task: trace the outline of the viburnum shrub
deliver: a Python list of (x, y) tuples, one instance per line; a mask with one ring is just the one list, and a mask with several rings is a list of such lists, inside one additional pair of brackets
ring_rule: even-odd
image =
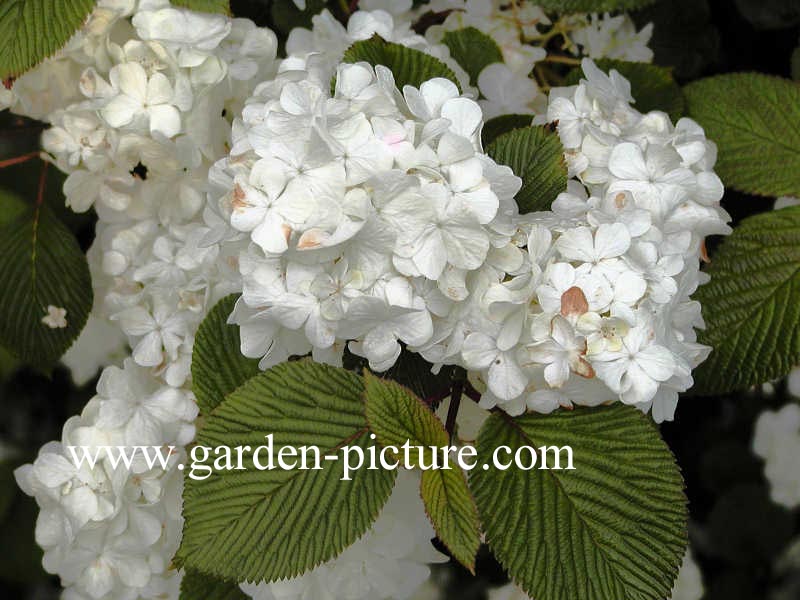
[[(712, 267), (701, 270), (708, 236), (732, 234), (721, 203), (723, 184), (762, 195), (800, 195), (798, 116), (764, 106), (767, 98), (785, 107), (800, 105), (798, 84), (752, 73), (717, 77), (679, 87), (668, 69), (650, 64), (652, 24), (638, 30), (626, 13), (648, 0), (617, 0), (533, 3), (467, 0), (324, 2), (271, 3), (276, 24), (314, 15), (284, 36), (232, 15), (226, 0), (8, 0), (1, 6), (0, 107), (45, 122), (40, 152), (1, 162), (3, 167), (34, 159), (65, 172), (65, 202), (74, 212), (96, 211), (96, 237), (87, 255), (41, 195), (0, 222), (0, 343), (44, 370), (63, 357), (77, 378), (88, 379), (102, 368), (96, 395), (15, 479), (41, 507), (35, 533), (47, 571), (60, 576), (66, 600), (149, 599), (371, 600), (412, 598), (447, 553), (474, 573), (478, 548), (484, 541), (520, 589), (538, 600), (662, 599), (668, 597), (687, 547), (687, 510), (680, 471), (654, 424), (673, 418), (680, 394), (691, 390), (730, 391), (785, 374), (800, 358), (797, 345), (775, 341), (800, 336), (797, 293), (800, 208), (787, 208), (746, 221), (719, 247)], [(475, 445), (479, 463), (473, 471), (361, 470), (342, 482), (342, 463), (299, 472), (223, 469), (206, 479), (189, 478), (183, 469), (193, 446), (258, 446), (269, 433), (283, 446), (314, 445), (330, 453), (350, 443), (366, 450), (402, 439), (421, 446)], [(502, 470), (489, 462), (494, 449), (571, 445), (576, 470)], [(107, 458), (77, 466), (68, 446), (174, 446), (165, 468), (138, 457), (124, 469)], [(771, 268), (791, 253), (792, 268)]]

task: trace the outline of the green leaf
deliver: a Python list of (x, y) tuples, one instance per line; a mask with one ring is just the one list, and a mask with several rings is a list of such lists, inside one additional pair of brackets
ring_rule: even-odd
[[(449, 447), (449, 436), (442, 423), (422, 401), (396, 382), (383, 380), (365, 371), (365, 397), (367, 421), (382, 446), (399, 448), (407, 443), (415, 447), (422, 447), (425, 451), (422, 459), (426, 468), (433, 464), (433, 452), (438, 453), (437, 464), (442, 466), (442, 450), (431, 450)], [(457, 560), (474, 573), (476, 555), (480, 544), (480, 535), (477, 508), (467, 486), (465, 477), (458, 465), (452, 464), (450, 470), (439, 469), (422, 471), (421, 492), (426, 510), (438, 536)], [(410, 451), (408, 467), (420, 467), (417, 453)]]
[(508, 114), (495, 117), (485, 122), (481, 132), (482, 143), (484, 147), (488, 147), (493, 141), (501, 135), (517, 129), (524, 128), (531, 126), (534, 115), (516, 114)]
[[(471, 472), (469, 484), (475, 496), (490, 549), (508, 571), (512, 579), (532, 597), (544, 600), (659, 600), (668, 597), (687, 544), (687, 502), (683, 492), (683, 482), (674, 458), (653, 424), (637, 409), (617, 403), (609, 407), (583, 408), (546, 415), (529, 414), (514, 419), (504, 414), (493, 414), (482, 427), (477, 444), (479, 463)], [(547, 452), (548, 469), (540, 470), (542, 450), (537, 451), (539, 461), (533, 470), (526, 471), (513, 464), (505, 471), (493, 466), (492, 456), (500, 446), (507, 446), (512, 454), (499, 449), (498, 459), (506, 464), (523, 445), (535, 448), (572, 446), (575, 470), (569, 470), (565, 451), (560, 454), (561, 470), (555, 470), (555, 449)], [(520, 454), (524, 466), (530, 464), (530, 453), (523, 449)]]
[(438, 537), (446, 546), (452, 555), (474, 575), (475, 571), (475, 559), (481, 542), (478, 510), (464, 474), (460, 467), (456, 466), (449, 470), (440, 469), (423, 471), (421, 478), (421, 494), (426, 510)]
[(258, 366), (258, 360), (245, 357), (241, 354), (239, 326), (227, 324), (228, 317), (232, 312), (238, 296), (232, 293), (218, 302), (201, 323), (196, 336), (192, 356), (192, 388), (202, 414), (207, 415), (229, 394), (252, 377), (261, 372)]
[(726, 185), (748, 193), (769, 196), (800, 195), (800, 84), (784, 79), (756, 73), (737, 73), (717, 76), (696, 81), (684, 88), (688, 115), (699, 122), (705, 129), (708, 137), (716, 142), (719, 152), (716, 170)]
[(16, 194), (10, 191), (0, 188), (0, 226), (4, 226), (18, 217), (26, 208), (25, 202)]
[(693, 297), (701, 303), (706, 328), (699, 336), (699, 341), (713, 347), (711, 355), (694, 373), (696, 391), (700, 393), (723, 393), (747, 388), (787, 374), (800, 360), (800, 207), (791, 207), (756, 215), (743, 220), (718, 248), (707, 271), (711, 278), (710, 282), (700, 287)]
[(0, 5), (0, 79), (18, 76), (48, 57), (64, 46), (71, 37), (83, 24), (94, 8), (95, 0), (4, 0)]
[(172, 5), (189, 9), (200, 12), (215, 13), (219, 13), (227, 15), (231, 15), (230, 4), (230, 0), (171, 0)]
[[(644, 113), (654, 110), (661, 110), (668, 113), (674, 123), (685, 114), (685, 102), (682, 90), (675, 81), (669, 69), (655, 65), (638, 62), (632, 62), (610, 59), (599, 59), (594, 61), (600, 69), (606, 72), (614, 69), (631, 82), (632, 95), (635, 101), (634, 106), (639, 111)], [(572, 70), (566, 77), (565, 85), (577, 84), (583, 75), (582, 69), (579, 67)]]
[(420, 51), (386, 41), (376, 34), (372, 38), (356, 42), (348, 48), (342, 59), (342, 63), (349, 63), (366, 62), (373, 66), (382, 65), (390, 69), (394, 76), (397, 87), (401, 90), (405, 84), (418, 87), (424, 82), (435, 77), (448, 78), (460, 88), (458, 81), (453, 71), (442, 62), (436, 58)]
[(442, 42), (450, 49), (451, 57), (468, 73), (471, 85), (477, 86), (478, 78), (482, 70), (491, 63), (504, 63), (502, 52), (494, 39), (474, 27), (468, 27), (458, 30), (445, 32)]
[(599, 12), (622, 11), (636, 10), (652, 4), (657, 0), (537, 0), (536, 4), (549, 12), (554, 12), (558, 14), (568, 14), (590, 12)]
[[(38, 209), (30, 209), (0, 229), (0, 343), (26, 362), (43, 367), (51, 365), (63, 354), (77, 337), (85, 324), (93, 301), (91, 279), (86, 258), (74, 237), (45, 205)], [(52, 328), (41, 321), (48, 313), (48, 305), (66, 309), (66, 328)]]
[(20, 360), (6, 349), (0, 346), (0, 384), (6, 382), (16, 371), (22, 364)]
[(183, 577), (181, 583), (179, 600), (248, 600), (248, 596), (242, 592), (236, 583), (228, 582), (203, 574), (193, 570), (189, 570)]
[[(197, 437), (197, 444), (211, 448), (249, 446), (253, 449), (266, 444), (265, 435), (273, 434), (274, 457), (282, 447), (319, 447), (322, 470), (282, 470), (276, 461), (274, 470), (257, 470), (251, 452), (243, 452), (243, 470), (217, 469), (204, 481), (186, 477), (184, 495), (184, 526), (182, 542), (175, 560), (176, 564), (225, 579), (256, 581), (292, 578), (338, 555), (368, 530), (388, 498), (396, 475), (396, 471), (359, 469), (349, 472), (351, 479), (343, 482), (345, 460), (337, 453), (345, 444), (351, 449), (353, 465), (357, 459), (354, 447), (360, 448), (368, 458), (368, 448), (376, 444), (370, 438), (364, 411), (362, 378), (346, 370), (306, 361), (294, 361), (282, 364), (256, 376), (228, 396), (210, 413)], [(313, 451), (307, 451), (307, 467), (315, 467)], [(264, 467), (270, 455), (265, 449), (258, 458)], [(339, 461), (325, 461), (327, 455), (338, 455)]]
[[(430, 465), (433, 457), (428, 447), (433, 446), (439, 448), (449, 446), (449, 437), (442, 423), (428, 407), (417, 397), (396, 382), (381, 379), (367, 371), (365, 375), (365, 395), (366, 417), (371, 431), (376, 434), (378, 440), (382, 446), (393, 446), (398, 448), (408, 441), (413, 446), (422, 446), (426, 449), (422, 458), (426, 465)], [(415, 453), (410, 453), (410, 462), (406, 467), (411, 468), (420, 466)]]
[(522, 187), (515, 197), (521, 213), (548, 210), (558, 194), (565, 191), (567, 186), (567, 169), (563, 154), (564, 150), (557, 135), (544, 126), (532, 126), (524, 128), (515, 129), (498, 137), (486, 149), (487, 154), (500, 164), (508, 165), (523, 182)]

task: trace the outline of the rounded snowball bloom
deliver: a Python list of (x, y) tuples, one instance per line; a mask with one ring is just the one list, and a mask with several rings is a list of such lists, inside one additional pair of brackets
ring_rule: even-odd
[(211, 198), (213, 208), (229, 225), (228, 239), (249, 239), (250, 245), (239, 257), (244, 293), (232, 317), (242, 328), (242, 350), (247, 356), (261, 357), (264, 368), (295, 354), (312, 351), (317, 359), (339, 365), (345, 344), (350, 341), (350, 350), (367, 358), (374, 369), (385, 370), (395, 362), (403, 343), (418, 350), (433, 340), (435, 322), (470, 295), (467, 280), (488, 268), (496, 278), (501, 271), (491, 266), (512, 259), (520, 267), (523, 255), (511, 242), (517, 208), (513, 198), (521, 183), (507, 167), (499, 166), (481, 151), (482, 112), (476, 102), (460, 95), (457, 85), (446, 79), (432, 79), (419, 86), (397, 90), (390, 70), (361, 63), (339, 66), (334, 91), (300, 71), (287, 71), (260, 86), (245, 108), (230, 157), (216, 164), (210, 177), (220, 184), (221, 195)]
[[(64, 427), (62, 441), (45, 445), (34, 462), (16, 469), (15, 478), (24, 492), (35, 497), (40, 507), (36, 528), (36, 541), (44, 550), (43, 566), (45, 570), (60, 577), (67, 597), (107, 600), (122, 598), (150, 597), (149, 590), (177, 590), (179, 575), (169, 568), (169, 560), (177, 549), (182, 521), (180, 510), (182, 476), (176, 466), (182, 459), (182, 449), (171, 453), (166, 444), (162, 447), (166, 470), (159, 461), (152, 465), (142, 456), (134, 457), (129, 466), (114, 462), (121, 455), (102, 452), (103, 448), (124, 444), (128, 435), (135, 432), (135, 444), (140, 445), (143, 439), (156, 443), (156, 439), (173, 438), (176, 445), (185, 443), (193, 437), (196, 405), (186, 392), (163, 386), (157, 380), (128, 361), (123, 369), (107, 368), (98, 386), (98, 395), (89, 402), (80, 416), (69, 419)], [(152, 434), (140, 439), (139, 433), (145, 429)]]
[[(666, 114), (656, 111), (644, 115), (631, 107), (630, 84), (615, 71), (604, 74), (589, 60), (583, 60), (585, 78), (576, 86), (552, 90), (546, 120), (556, 121), (570, 169), (582, 185), (572, 182), (568, 190), (557, 198), (550, 211), (522, 216), (539, 242), (536, 277), (533, 288), (541, 312), (529, 311), (525, 319), (530, 325), (522, 366), (540, 365), (547, 388), (536, 386), (536, 373), (526, 373), (534, 388), (525, 402), (528, 408), (545, 411), (574, 402), (586, 404), (586, 395), (570, 390), (579, 377), (595, 388), (595, 401), (614, 398), (652, 412), (657, 421), (672, 419), (679, 393), (692, 385), (691, 370), (706, 357), (709, 349), (696, 343), (695, 328), (703, 326), (698, 304), (689, 297), (706, 277), (698, 270), (699, 260), (705, 257), (705, 236), (730, 233), (727, 213), (718, 205), (724, 188), (712, 169), (717, 150), (697, 124), (686, 118), (673, 125)], [(527, 251), (531, 254), (535, 239), (530, 239)]]

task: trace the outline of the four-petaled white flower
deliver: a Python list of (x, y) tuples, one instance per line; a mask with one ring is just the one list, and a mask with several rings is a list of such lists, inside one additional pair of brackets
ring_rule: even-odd
[(46, 314), (41, 320), (41, 322), (51, 329), (55, 329), (66, 328), (68, 324), (66, 319), (67, 309), (48, 304)]
[(609, 349), (593, 357), (594, 368), (612, 390), (620, 395), (620, 399), (627, 404), (640, 405), (651, 401), (657, 393), (659, 384), (670, 379), (676, 372), (676, 359), (666, 347), (651, 342), (652, 330), (644, 325), (640, 325), (631, 329), (622, 341), (622, 347), (618, 350)]
[(149, 77), (143, 67), (138, 63), (133, 62), (116, 65), (110, 72), (110, 81), (115, 94), (101, 110), (101, 114), (109, 126), (116, 128), (130, 127), (134, 129), (144, 128), (153, 134), (159, 133), (167, 137), (172, 137), (178, 134), (182, 129), (180, 112), (173, 103), (175, 94), (173, 87), (166, 75), (158, 71)]

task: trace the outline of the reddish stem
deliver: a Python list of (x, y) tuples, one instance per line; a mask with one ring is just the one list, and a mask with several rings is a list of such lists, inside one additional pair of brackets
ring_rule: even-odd
[(0, 161), (0, 168), (3, 168), (20, 164), (39, 157), (40, 153), (36, 151), (27, 154), (12, 158)]
[(38, 207), (42, 206), (43, 202), (46, 183), (46, 179), (47, 171), (49, 163), (46, 161), (44, 161), (40, 174), (37, 196), (36, 201), (36, 206)]

